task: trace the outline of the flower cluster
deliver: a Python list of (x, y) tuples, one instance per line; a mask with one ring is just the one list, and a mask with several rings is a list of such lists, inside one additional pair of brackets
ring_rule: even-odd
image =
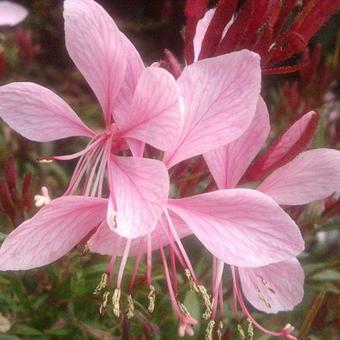
[[(276, 332), (265, 329), (253, 319), (244, 301), (244, 296), (256, 309), (269, 313), (293, 309), (302, 299), (304, 274), (296, 257), (304, 250), (304, 243), (297, 225), (281, 206), (300, 205), (326, 198), (340, 189), (340, 151), (328, 149), (304, 150), (308, 147), (318, 119), (317, 113), (309, 112), (300, 119), (275, 143), (253, 163), (270, 133), (269, 113), (261, 95), (261, 67), (259, 55), (246, 49), (196, 61), (182, 69), (177, 80), (157, 63), (146, 68), (138, 52), (101, 6), (92, 0), (64, 0), (66, 46), (69, 54), (97, 97), (103, 113), (103, 129), (95, 132), (83, 122), (66, 102), (50, 90), (34, 83), (18, 82), (0, 87), (0, 118), (20, 134), (33, 141), (44, 142), (79, 136), (88, 138), (88, 145), (76, 154), (45, 157), (40, 162), (79, 160), (64, 195), (51, 201), (46, 188), (36, 198), (36, 203), (41, 209), (7, 236), (0, 249), (0, 270), (26, 270), (43, 266), (57, 260), (85, 239), (88, 251), (111, 256), (111, 260), (94, 293), (102, 296), (101, 312), (110, 307), (117, 318), (125, 312), (121, 305), (126, 302), (128, 319), (134, 316), (133, 287), (140, 262), (146, 254), (149, 312), (154, 311), (156, 295), (152, 274), (152, 253), (160, 250), (172, 308), (179, 321), (179, 336), (192, 335), (197, 322), (179, 299), (176, 272), (176, 266), (182, 269), (194, 291), (202, 297), (206, 308), (203, 317), (208, 320), (206, 338), (211, 339), (218, 316), (223, 316), (222, 274), (226, 264), (231, 267), (235, 305), (240, 307), (251, 324), (270, 335), (296, 339), (290, 334), (294, 329), (290, 324)], [(213, 257), (213, 284), (210, 292), (199, 281), (181, 239), (193, 233)], [(196, 157), (205, 161), (217, 187), (205, 186), (194, 195), (189, 195), (176, 181), (175, 173), (186, 171), (187, 161)], [(131, 284), (125, 292), (123, 286), (124, 271), (129, 256), (137, 258)], [(194, 40), (195, 56), (199, 55), (207, 26), (204, 18)], [(116, 279), (114, 269), (117, 258), (121, 258)], [(169, 247), (169, 257), (165, 251), (165, 247)]]
[[(340, 2), (336, 0), (325, 0), (321, 2), (314, 0), (308, 1), (286, 0), (288, 1), (248, 0), (240, 2), (236, 0), (219, 0), (215, 9), (206, 11), (209, 1), (205, 0), (187, 0), (185, 11), (187, 19), (185, 34), (185, 56), (188, 63), (192, 63), (195, 58), (202, 59), (246, 48), (258, 53), (261, 57), (261, 64), (264, 74), (281, 74), (295, 72), (304, 68), (308, 64), (309, 60), (299, 58), (299, 54), (306, 51), (308, 43), (329, 17), (335, 14), (340, 9)], [(205, 27), (202, 37), (202, 48), (197, 54), (195, 50), (195, 37), (203, 32), (201, 26)], [(292, 64), (292, 56), (297, 59)]]

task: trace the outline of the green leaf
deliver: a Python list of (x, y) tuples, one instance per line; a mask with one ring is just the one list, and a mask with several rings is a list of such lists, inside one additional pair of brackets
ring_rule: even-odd
[(312, 279), (318, 281), (340, 281), (340, 272), (337, 271), (332, 269), (328, 269), (321, 272), (317, 273), (312, 276)]
[(332, 220), (324, 224), (319, 228), (315, 230), (317, 231), (324, 231), (339, 230), (340, 226), (340, 218), (339, 218)]
[(197, 294), (189, 290), (186, 294), (184, 300), (184, 304), (190, 313), (196, 320), (200, 320), (202, 316), (201, 308), (199, 299)]
[(44, 332), (47, 334), (48, 334), (56, 336), (65, 336), (69, 334), (73, 331), (72, 330), (69, 326), (63, 326), (65, 327), (49, 329)]
[(15, 325), (14, 329), (14, 333), (21, 335), (29, 335), (33, 336), (42, 335), (42, 332), (32, 327), (25, 325)]
[[(86, 267), (83, 272), (84, 272), (84, 275), (99, 274), (106, 272), (107, 268), (107, 263), (99, 263), (101, 264), (97, 264)], [(100, 280), (100, 275), (98, 276), (98, 280)]]

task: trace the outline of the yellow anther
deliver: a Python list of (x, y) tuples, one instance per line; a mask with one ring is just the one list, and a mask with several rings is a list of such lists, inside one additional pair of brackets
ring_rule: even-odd
[(223, 326), (223, 321), (221, 320), (220, 319), (219, 324), (217, 331), (218, 339), (221, 340), (222, 338), (222, 332), (224, 325)]
[(213, 300), (210, 300), (210, 297), (206, 289), (203, 285), (199, 285), (198, 288), (201, 295), (203, 299), (206, 309), (203, 315), (203, 318), (207, 320), (209, 319), (212, 313), (213, 305)]
[(105, 288), (107, 284), (108, 277), (107, 273), (103, 273), (101, 277), (101, 279), (99, 283), (95, 289), (93, 293), (95, 295), (99, 295), (101, 291), (101, 290)]
[(155, 300), (156, 298), (155, 293), (155, 289), (153, 285), (149, 285), (150, 291), (148, 295), (149, 303), (148, 309), (150, 313), (153, 313), (155, 306)]
[(103, 295), (103, 301), (100, 306), (99, 310), (100, 314), (104, 314), (103, 313), (107, 305), (109, 294), (110, 296), (110, 292), (108, 291), (106, 291)]
[(38, 160), (39, 163), (46, 164), (54, 162), (53, 161), (53, 159), (42, 159)]
[(185, 269), (185, 274), (189, 282), (190, 288), (192, 292), (199, 292), (199, 289), (197, 285), (194, 281), (192, 277), (189, 269)]
[(262, 277), (261, 278), (262, 283), (272, 294), (276, 294), (275, 293), (274, 289), (271, 288), (266, 280)]
[(251, 321), (251, 320), (248, 319), (248, 327), (247, 332), (248, 332), (247, 336), (247, 340), (253, 340), (254, 334), (254, 330), (253, 325)]
[(133, 300), (131, 295), (129, 293), (128, 298), (128, 307), (127, 318), (130, 319), (134, 316), (134, 305)]
[(111, 215), (112, 221), (113, 219), (114, 227), (117, 228), (117, 213), (115, 212), (114, 211)]
[(210, 320), (207, 326), (205, 334), (205, 340), (212, 340), (213, 338), (213, 331), (215, 323), (215, 321), (214, 320)]
[(184, 304), (180, 302), (178, 302), (178, 305), (181, 311), (186, 317), (190, 317), (191, 319), (191, 315), (190, 312), (189, 312)]
[(241, 325), (239, 323), (237, 327), (240, 337), (241, 340), (246, 340), (246, 337), (243, 330)]
[(120, 315), (120, 302), (121, 290), (118, 288), (116, 288), (113, 294), (112, 299), (113, 311), (114, 315), (118, 318)]
[(262, 301), (266, 306), (266, 307), (270, 309), (271, 307), (271, 306), (267, 299), (264, 297), (259, 289), (257, 289), (257, 295), (261, 302)]
[(185, 274), (189, 282), (190, 288), (192, 292), (196, 292), (200, 294), (202, 296), (206, 309), (203, 315), (203, 318), (207, 320), (209, 319), (212, 313), (213, 303), (214, 302), (210, 300), (210, 297), (206, 289), (203, 285), (197, 285), (195, 281), (194, 281), (192, 277), (189, 269), (185, 269)]

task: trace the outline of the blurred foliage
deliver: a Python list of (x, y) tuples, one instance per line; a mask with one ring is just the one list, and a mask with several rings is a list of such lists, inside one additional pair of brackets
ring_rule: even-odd
[[(102, 317), (98, 311), (101, 299), (92, 294), (107, 266), (108, 258), (91, 254), (85, 255), (80, 246), (61, 260), (47, 267), (26, 272), (0, 273), (0, 340), (35, 339), (175, 339), (177, 335), (177, 321), (173, 315), (167, 295), (161, 260), (156, 252), (154, 258), (154, 283), (156, 290), (156, 307), (152, 316), (147, 310), (149, 292), (145, 276), (145, 261), (141, 262), (133, 295), (135, 303), (135, 317), (130, 320), (124, 317), (117, 320), (109, 309)], [(60, 95), (93, 127), (100, 127), (102, 123), (99, 108), (88, 86), (74, 67), (66, 52), (64, 41), (61, 1), (20, 1), (30, 9), (29, 19), (18, 28), (3, 30), (0, 34), (0, 44), (5, 54), (6, 72), (1, 83), (18, 80), (30, 80), (51, 88)], [(254, 316), (268, 328), (279, 329), (288, 322), (295, 326), (300, 339), (339, 339), (339, 306), (340, 290), (339, 229), (340, 225), (339, 202), (334, 198), (329, 200), (326, 210), (320, 213), (320, 203), (311, 204), (297, 219), (306, 241), (306, 250), (301, 257), (306, 277), (304, 301), (292, 312), (269, 315), (254, 311)], [(300, 73), (264, 78), (263, 91), (275, 124), (274, 137), (284, 130), (303, 113), (312, 108), (321, 111), (321, 124), (314, 140), (315, 146), (325, 146), (340, 147), (339, 128), (339, 114), (334, 118), (332, 112), (339, 112), (339, 51), (340, 45), (339, 14), (328, 22), (312, 41), (311, 51), (320, 43), (321, 60), (313, 72), (313, 79), (304, 84)], [(0, 184), (1, 188), (0, 219), (0, 241), (16, 225), (35, 212), (33, 205), (33, 193), (37, 193), (42, 185), (48, 186), (53, 197), (62, 195), (74, 166), (74, 162), (55, 162), (51, 164), (37, 164), (36, 159), (40, 156), (71, 153), (80, 150), (79, 138), (76, 145), (72, 139), (51, 143), (40, 144), (26, 141), (1, 123), (0, 146)], [(100, 1), (116, 20), (119, 26), (137, 46), (147, 64), (162, 57), (164, 48), (168, 48), (182, 61), (182, 31), (184, 1), (175, 0), (139, 1), (127, 0), (123, 1)], [(190, 291), (188, 284), (183, 275), (178, 277), (181, 300), (199, 321), (195, 331), (195, 339), (203, 339), (206, 325), (201, 317), (204, 306), (198, 297)], [(210, 286), (211, 258), (192, 236), (184, 241), (201, 281)], [(224, 274), (225, 318), (222, 339), (238, 339), (237, 326), (238, 322), (231, 310), (231, 274), (226, 270)], [(133, 266), (133, 259), (129, 259), (125, 272), (125, 282), (129, 283)], [(325, 68), (329, 78), (320, 94), (320, 79), (325, 76)], [(256, 331), (255, 339), (268, 339)], [(4, 201), (5, 195), (9, 195), (7, 213)], [(14, 174), (9, 168), (14, 167), (13, 158), (17, 168)], [(126, 295), (121, 299), (126, 306)], [(27, 179), (32, 173), (32, 183)], [(12, 211), (19, 206), (22, 210)]]

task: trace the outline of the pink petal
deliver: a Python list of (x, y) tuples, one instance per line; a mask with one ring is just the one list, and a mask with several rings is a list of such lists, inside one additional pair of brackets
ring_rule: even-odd
[(292, 310), (295, 306), (301, 302), (304, 294), (303, 283), (304, 285), (304, 273), (302, 268), (298, 261), (294, 258), (292, 259), (258, 268), (240, 268), (239, 271), (242, 288), (244, 294), (248, 301), (257, 309), (269, 313), (276, 313), (280, 311), (287, 311)]
[(117, 27), (112, 19), (104, 9), (94, 1), (90, 0), (65, 0), (64, 5), (65, 31), (66, 39), (66, 46), (70, 56), (91, 87), (100, 102), (107, 123), (110, 119), (115, 100), (121, 88), (122, 83), (125, 76), (127, 55), (126, 46)]
[(198, 21), (196, 28), (195, 36), (193, 40), (194, 50), (194, 60), (197, 61), (200, 53), (203, 40), (207, 30), (215, 13), (216, 9), (215, 8), (207, 11), (202, 19)]
[[(220, 3), (220, 7), (211, 9), (207, 11), (202, 19), (198, 21), (196, 29), (195, 36), (193, 40), (195, 61), (199, 59), (204, 59), (213, 54), (211, 50), (212, 46), (216, 48), (219, 42), (218, 39), (223, 39), (233, 22), (232, 12), (234, 7), (230, 2), (227, 6), (225, 1), (224, 6)], [(202, 47), (203, 41), (208, 38), (209, 40), (209, 34), (213, 35), (214, 41), (208, 50), (210, 52), (204, 53), (207, 46), (203, 46), (203, 58), (200, 54)], [(217, 31), (220, 32), (220, 28), (224, 32), (218, 33), (221, 36), (216, 38)], [(217, 8), (217, 18), (212, 19), (214, 18)], [(229, 17), (230, 19), (228, 23)], [(213, 25), (213, 27), (210, 26)]]
[(133, 156), (136, 157), (143, 157), (143, 155), (145, 147), (145, 143), (134, 139), (128, 138), (126, 140)]
[(25, 270), (43, 266), (59, 259), (81, 241), (90, 231), (101, 223), (105, 218), (107, 200), (96, 198), (73, 196), (66, 196), (57, 199), (45, 206), (33, 217), (14, 230), (4, 241), (0, 250), (0, 270)]
[(121, 32), (121, 37), (124, 47), (126, 55), (126, 68), (125, 77), (123, 82), (118, 96), (117, 96), (114, 108), (113, 115), (115, 122), (119, 125), (121, 121), (124, 122), (126, 118), (126, 116), (130, 113), (132, 100), (138, 81), (145, 68), (142, 60), (138, 52), (130, 41)]
[(312, 111), (305, 115), (296, 122), (281, 136), (270, 147), (248, 170), (246, 175), (251, 180), (257, 181), (262, 179), (272, 171), (285, 164), (295, 157), (309, 146), (316, 130), (319, 119), (319, 114)]
[(297, 225), (271, 198), (254, 190), (244, 189), (227, 189), (176, 200), (169, 200), (168, 208), (180, 216), (201, 242), (212, 254), (226, 263), (237, 266), (246, 267), (258, 267), (281, 261), (296, 255), (304, 249), (304, 243)]
[[(127, 240), (111, 230), (108, 225), (105, 223), (100, 226), (88, 242), (89, 247), (91, 252), (98, 253), (102, 255), (117, 256), (122, 256), (124, 251)], [(145, 255), (147, 252), (147, 237), (141, 237), (133, 240), (131, 246), (129, 254), (131, 256), (137, 256), (140, 252)], [(171, 213), (171, 217), (176, 229), (178, 235), (181, 239), (193, 233), (191, 231), (176, 215), (172, 214)], [(152, 251), (160, 249), (159, 247), (156, 230), (151, 233), (151, 241)], [(166, 235), (162, 231), (162, 229), (158, 222), (156, 229), (159, 230), (163, 247), (167, 246), (170, 243)]]
[(340, 189), (340, 151), (329, 149), (317, 149), (308, 151), (302, 153), (290, 162), (276, 170), (264, 180), (257, 189), (272, 197), (279, 205), (299, 205), (306, 204), (313, 201), (323, 199)]
[(73, 136), (84, 136), (91, 137), (95, 134), (84, 124), (70, 107), (70, 106), (54, 93), (48, 89), (33, 83), (13, 83), (0, 87), (0, 117), (13, 129), (25, 137), (31, 140), (41, 142), (51, 141)]
[(224, 146), (214, 151), (209, 152), (204, 155), (204, 158), (217, 185), (220, 189), (236, 187), (239, 181), (256, 155), (263, 145), (269, 134), (270, 130), (269, 116), (266, 105), (262, 98), (260, 96), (253, 121), (246, 131), (237, 139), (226, 146)]
[(155, 67), (148, 67), (142, 74), (137, 84), (129, 114), (124, 117), (124, 121), (122, 117), (117, 124), (124, 137), (128, 137), (143, 141), (159, 149), (165, 150), (175, 143), (178, 136), (181, 124), (181, 115), (179, 95), (175, 79), (166, 70)]
[(259, 58), (256, 54), (246, 50), (241, 51), (199, 61), (185, 68), (178, 81), (179, 86), (184, 99), (184, 123), (178, 143), (165, 153), (164, 160), (167, 166), (170, 167), (181, 161), (197, 155), (205, 153), (227, 144), (239, 137), (249, 126), (254, 116), (260, 89), (261, 73)]
[[(169, 192), (169, 179), (167, 170), (162, 162), (151, 159), (132, 157), (126, 157), (112, 156), (109, 168), (109, 172), (111, 187), (111, 194), (114, 194), (115, 202), (111, 201), (112, 207), (112, 211), (108, 218), (108, 223), (111, 228), (121, 236), (133, 239), (147, 234), (155, 228), (157, 221), (166, 205)], [(113, 209), (115, 209), (117, 215), (113, 218)]]
[(27, 9), (22, 6), (18, 4), (7, 1), (1, 1), (0, 4), (0, 26), (14, 26), (18, 24), (24, 20), (27, 17), (28, 13)]

